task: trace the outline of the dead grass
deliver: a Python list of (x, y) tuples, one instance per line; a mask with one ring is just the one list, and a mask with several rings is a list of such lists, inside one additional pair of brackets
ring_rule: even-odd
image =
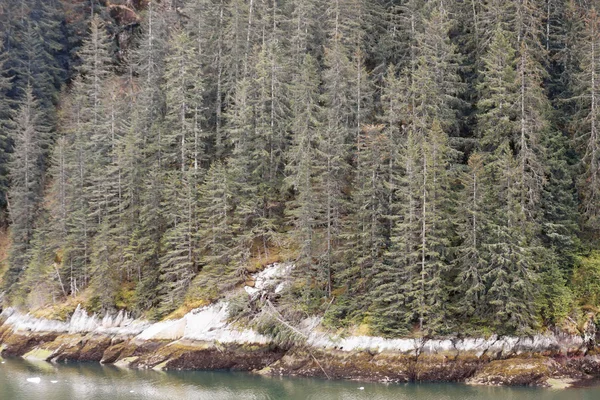
[(209, 305), (211, 302), (205, 299), (188, 299), (178, 308), (174, 311), (167, 315), (166, 320), (176, 320), (181, 318), (191, 311), (197, 308), (203, 307)]
[(60, 302), (31, 310), (31, 314), (35, 317), (65, 321), (69, 319), (79, 304), (81, 304), (83, 308), (91, 296), (85, 290), (84, 292), (75, 297), (69, 297)]

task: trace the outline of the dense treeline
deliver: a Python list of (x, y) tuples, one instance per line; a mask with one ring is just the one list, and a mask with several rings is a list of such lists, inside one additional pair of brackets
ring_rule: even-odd
[(124, 2), (24, 1), (17, 5), (1, 0), (3, 39), (0, 117), (0, 184), (9, 217), (12, 242), (4, 284), (7, 301), (35, 307), (86, 293), (89, 307), (106, 310), (124, 306), (159, 318), (193, 298), (213, 299), (243, 281), (249, 264), (282, 257), (296, 262), (294, 284), (281, 302), (311, 313), (326, 311), (326, 321), (336, 325), (367, 323), (374, 332), (387, 335), (444, 334), (463, 330), (523, 333), (560, 322), (576, 307), (573, 275), (579, 254), (593, 248), (600, 228), (600, 20), (595, 1), (557, 0), (422, 1), (418, 0), (176, 0)]

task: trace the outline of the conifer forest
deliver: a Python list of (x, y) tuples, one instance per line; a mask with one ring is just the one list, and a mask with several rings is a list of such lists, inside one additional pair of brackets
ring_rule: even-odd
[[(366, 326), (373, 334), (392, 337), (455, 334), (531, 334), (600, 312), (600, 0), (0, 0), (0, 224), (2, 228), (1, 302), (25, 309), (67, 309), (78, 303), (95, 312), (123, 309), (153, 319), (161, 319), (179, 309), (211, 303), (240, 286), (250, 273), (278, 260), (294, 263), (290, 287), (270, 302), (290, 321), (296, 315), (322, 315), (330, 327)], [(239, 313), (254, 313), (239, 295), (236, 302)]]

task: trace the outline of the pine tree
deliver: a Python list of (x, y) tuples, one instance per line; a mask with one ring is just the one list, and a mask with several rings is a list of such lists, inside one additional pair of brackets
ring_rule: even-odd
[(600, 194), (600, 148), (599, 125), (600, 109), (598, 105), (600, 98), (600, 88), (598, 80), (600, 71), (600, 17), (593, 8), (587, 15), (583, 35), (580, 39), (580, 72), (576, 75), (577, 83), (577, 92), (578, 114), (575, 120), (578, 128), (575, 139), (575, 146), (581, 150), (582, 155), (581, 160), (582, 174), (579, 181), (580, 191), (582, 198), (581, 206), (585, 226), (595, 231), (600, 227), (600, 208), (598, 207)]
[(516, 70), (516, 53), (509, 39), (509, 33), (502, 29), (502, 25), (498, 24), (488, 50), (482, 60), (484, 68), (481, 74), (481, 82), (478, 86), (479, 98), (477, 105), (479, 113), (477, 121), (478, 134), (481, 138), (481, 146), (487, 151), (493, 151), (506, 140), (514, 142), (517, 136), (518, 88)]
[[(8, 196), (9, 180), (9, 172), (7, 167), (11, 145), (10, 131), (13, 124), (13, 119), (14, 112), (12, 99), (7, 95), (12, 88), (12, 77), (10, 77), (7, 64), (8, 58), (6, 53), (0, 47), (0, 93), (1, 97), (0, 104), (0, 209), (6, 210)], [(4, 214), (0, 220), (6, 221), (6, 217)]]
[(171, 311), (177, 307), (184, 298), (185, 293), (198, 269), (197, 241), (196, 212), (196, 189), (193, 170), (188, 170), (183, 175), (174, 173), (167, 175), (167, 184), (165, 188), (165, 199), (175, 199), (176, 203), (165, 207), (165, 219), (173, 224), (165, 232), (161, 241), (161, 247), (163, 253), (160, 259), (160, 271), (158, 289), (161, 311), (166, 312)]
[(457, 211), (459, 217), (458, 232), (461, 242), (457, 250), (455, 262), (458, 273), (456, 282), (459, 298), (457, 302), (459, 314), (463, 320), (471, 321), (475, 318), (483, 319), (485, 310), (486, 283), (484, 279), (487, 269), (489, 255), (485, 252), (484, 242), (487, 238), (488, 232), (487, 226), (490, 218), (490, 210), (486, 205), (485, 195), (491, 190), (486, 182), (485, 163), (485, 156), (479, 153), (475, 153), (470, 156), (467, 170), (461, 175), (461, 183), (463, 187)]
[(498, 332), (527, 332), (535, 325), (534, 287), (537, 266), (535, 254), (536, 246), (523, 222), (526, 218), (521, 203), (519, 182), (521, 172), (519, 163), (513, 156), (507, 141), (494, 152), (494, 161), (489, 163), (488, 181), (493, 183), (490, 187), (493, 192), (486, 194), (486, 201), (494, 205), (494, 217), (489, 223), (489, 233), (483, 245), (489, 256), (487, 271), (484, 276), (488, 290), (486, 294), (486, 310), (491, 319), (488, 323)]
[(386, 230), (388, 226), (386, 218), (388, 214), (387, 203), (388, 199), (387, 180), (389, 149), (393, 144), (389, 141), (389, 137), (381, 132), (382, 126), (365, 126), (358, 139), (356, 161), (356, 170), (354, 188), (349, 207), (350, 212), (343, 225), (341, 234), (343, 254), (342, 261), (345, 268), (339, 271), (336, 277), (336, 285), (345, 288), (344, 296), (348, 298), (349, 305), (345, 313), (350, 315), (339, 315), (338, 318), (353, 317), (358, 312), (364, 311), (368, 306), (368, 298), (367, 294), (372, 288), (370, 283), (373, 271), (379, 269), (387, 243)]
[(409, 304), (418, 320), (420, 329), (429, 332), (448, 329), (446, 318), (448, 314), (447, 305), (447, 273), (450, 266), (448, 252), (453, 236), (452, 216), (454, 212), (452, 194), (450, 189), (451, 179), (450, 166), (453, 156), (453, 152), (448, 143), (448, 136), (442, 131), (439, 121), (435, 120), (426, 138), (423, 146), (422, 161), (420, 210), (421, 240), (418, 250), (420, 254), (420, 261), (415, 265), (417, 274), (412, 281), (407, 282), (410, 286), (409, 293), (413, 295)]
[(203, 85), (202, 78), (199, 74), (202, 68), (197, 62), (197, 55), (194, 50), (193, 44), (188, 35), (183, 31), (174, 33), (170, 45), (170, 51), (166, 59), (164, 90), (166, 97), (167, 110), (165, 117), (165, 134), (162, 139), (164, 146), (164, 162), (177, 168), (184, 174), (189, 168), (198, 169), (200, 162), (200, 156), (204, 153), (200, 135), (201, 124), (203, 119), (202, 106)]
[(95, 17), (90, 24), (90, 37), (83, 44), (78, 54), (82, 61), (78, 69), (79, 75), (74, 82), (70, 95), (70, 102), (67, 106), (69, 121), (64, 123), (64, 130), (67, 135), (69, 145), (65, 154), (68, 173), (70, 178), (67, 193), (67, 236), (65, 248), (65, 257), (63, 261), (71, 271), (69, 279), (70, 293), (74, 295), (88, 284), (90, 280), (89, 264), (92, 253), (92, 239), (108, 207), (102, 185), (106, 178), (103, 168), (107, 165), (110, 159), (111, 144), (110, 121), (106, 117), (105, 85), (110, 73), (111, 60), (110, 53), (110, 42), (99, 18)]
[(292, 120), (291, 124), (292, 142), (287, 153), (286, 182), (292, 189), (295, 195), (293, 201), (288, 204), (287, 210), (292, 228), (290, 235), (298, 244), (299, 252), (296, 262), (299, 270), (308, 282), (305, 287), (310, 287), (310, 281), (316, 279), (314, 265), (317, 246), (316, 231), (319, 214), (317, 199), (319, 187), (318, 166), (318, 144), (321, 139), (320, 130), (322, 126), (323, 111), (320, 102), (318, 66), (313, 57), (307, 54), (304, 58), (299, 73), (295, 75), (290, 88)]
[(29, 252), (41, 200), (42, 192), (42, 166), (43, 148), (47, 143), (49, 130), (45, 123), (41, 109), (33, 94), (32, 87), (27, 87), (24, 99), (20, 103), (17, 111), (11, 136), (14, 143), (14, 149), (9, 166), (11, 186), (9, 190), (9, 211), (12, 222), (11, 231), (12, 244), (9, 256), (9, 264), (10, 268), (5, 281), (5, 289), (16, 289), (12, 285), (16, 283), (28, 264), (30, 256)]
[(236, 273), (240, 257), (240, 250), (236, 236), (239, 228), (234, 222), (233, 214), (234, 208), (234, 186), (227, 168), (219, 161), (212, 165), (200, 190), (199, 215), (200, 224), (198, 233), (199, 241), (199, 264), (201, 264), (203, 281), (197, 284), (210, 289), (216, 297), (221, 290), (230, 288), (236, 281)]

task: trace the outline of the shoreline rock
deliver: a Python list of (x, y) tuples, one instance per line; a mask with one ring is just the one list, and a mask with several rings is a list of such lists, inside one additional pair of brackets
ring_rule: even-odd
[(243, 371), (275, 376), (294, 376), (378, 382), (463, 382), (474, 385), (534, 386), (564, 388), (572, 386), (586, 386), (600, 377), (600, 357), (596, 355), (565, 356), (563, 351), (527, 353), (498, 358), (489, 354), (479, 355), (474, 352), (465, 352), (458, 354), (435, 352), (418, 354), (394, 351), (375, 352), (360, 350), (349, 351), (309, 347), (297, 347), (290, 349), (282, 349), (272, 344), (258, 343), (225, 343), (189, 340), (143, 340), (130, 336), (71, 333), (58, 334), (53, 333), (12, 331), (11, 327), (1, 326), (0, 355), (4, 357), (20, 357), (57, 363), (64, 362), (97, 362), (130, 368), (144, 368), (162, 370), (226, 370)]
[[(297, 329), (306, 339), (304, 345), (285, 349), (280, 348), (269, 338), (255, 331), (228, 322), (228, 302), (221, 302), (193, 310), (180, 319), (154, 322), (133, 319), (124, 312), (99, 318), (78, 307), (68, 322), (38, 318), (9, 309), (0, 312), (0, 355), (58, 362), (97, 362), (124, 367), (166, 370), (237, 370), (276, 376), (295, 376), (385, 382), (463, 382), (475, 385), (497, 385), (563, 387), (588, 385), (600, 378), (600, 349), (595, 346), (595, 331), (583, 337), (559, 332), (525, 337), (455, 338), (428, 339), (420, 338), (390, 339), (368, 336), (339, 337), (319, 329), (321, 319), (313, 316), (301, 322)], [(244, 289), (251, 300), (270, 296), (283, 289), (292, 266), (288, 264), (273, 264), (253, 276)]]

